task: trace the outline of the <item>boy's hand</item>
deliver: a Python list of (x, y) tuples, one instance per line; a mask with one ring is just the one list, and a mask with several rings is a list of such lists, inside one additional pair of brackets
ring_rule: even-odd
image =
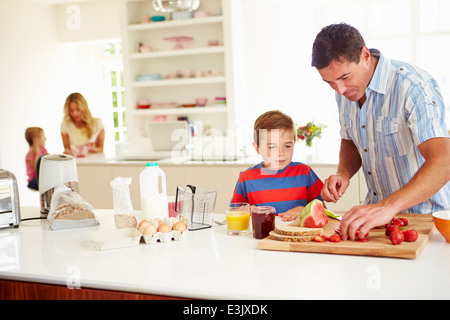
[(299, 206), (282, 213), (279, 214), (283, 221), (292, 221), (299, 218), (300, 215), (304, 207), (303, 206)]

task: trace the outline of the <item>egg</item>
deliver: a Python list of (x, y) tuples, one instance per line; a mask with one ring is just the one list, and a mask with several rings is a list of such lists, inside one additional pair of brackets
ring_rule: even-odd
[(158, 228), (157, 231), (163, 233), (167, 233), (171, 231), (171, 230), (170, 226), (166, 223), (160, 223)]
[(148, 235), (153, 236), (157, 231), (157, 230), (153, 224), (149, 223), (149, 224), (144, 226), (146, 227), (141, 231), (144, 235)]
[(182, 232), (186, 230), (187, 228), (185, 224), (182, 222), (180, 221), (176, 223), (173, 226), (173, 230), (176, 231)]
[(142, 219), (138, 225), (138, 228), (141, 233), (143, 233), (143, 231), (147, 225), (151, 224), (150, 223), (149, 221), (144, 219), (143, 221)]

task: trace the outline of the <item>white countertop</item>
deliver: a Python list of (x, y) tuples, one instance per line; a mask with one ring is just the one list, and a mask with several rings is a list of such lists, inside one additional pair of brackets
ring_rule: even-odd
[[(420, 256), (413, 260), (405, 259), (310, 253), (268, 251), (257, 249), (257, 241), (251, 235), (235, 237), (226, 235), (226, 225), (216, 225), (212, 228), (187, 232), (184, 240), (148, 245), (142, 242), (137, 247), (99, 251), (90, 246), (90, 233), (99, 229), (112, 227), (112, 210), (98, 210), (101, 222), (100, 226), (55, 231), (51, 231), (46, 220), (23, 221), (18, 228), (0, 229), (0, 278), (4, 279), (103, 289), (204, 299), (426, 299), (450, 299), (450, 246), (436, 230)], [(39, 215), (39, 208), (22, 208), (22, 218)]]

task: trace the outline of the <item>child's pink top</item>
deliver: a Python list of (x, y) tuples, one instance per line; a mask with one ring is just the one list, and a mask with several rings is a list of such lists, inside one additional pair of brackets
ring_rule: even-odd
[[(30, 159), (32, 161), (34, 161), (35, 157), (34, 152), (31, 147), (30, 148), (26, 156), (26, 169), (28, 178), (27, 182), (30, 182), (35, 176), (36, 178), (36, 168), (30, 165), (29, 163)], [(48, 153), (46, 149), (43, 146), (40, 150), (38, 157), (39, 157), (44, 154)]]

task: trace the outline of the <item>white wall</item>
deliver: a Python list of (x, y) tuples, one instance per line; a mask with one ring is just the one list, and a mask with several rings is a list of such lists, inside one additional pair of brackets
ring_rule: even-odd
[[(109, 99), (103, 87), (103, 73), (96, 62), (99, 48), (91, 46), (87, 43), (76, 46), (72, 44), (61, 44), (57, 26), (59, 6), (30, 1), (0, 0), (0, 42), (2, 46), (0, 56), (0, 168), (8, 170), (15, 174), (18, 181), (21, 205), (30, 205), (39, 206), (39, 197), (37, 193), (29, 190), (26, 186), (27, 182), (25, 156), (28, 150), (28, 145), (24, 137), (25, 129), (30, 126), (39, 126), (43, 128), (47, 136), (46, 149), (52, 153), (61, 153), (63, 149), (59, 128), (63, 115), (63, 107), (65, 99), (71, 92), (79, 91), (85, 95), (94, 116), (102, 118), (108, 128), (112, 126), (111, 113), (109, 109)], [(88, 25), (92, 26), (92, 22), (80, 25)], [(118, 36), (113, 32), (110, 37)], [(102, 20), (104, 16), (100, 15), (98, 18)], [(113, 139), (112, 134), (108, 138)]]
[[(337, 164), (340, 141), (338, 115), (333, 91), (323, 82), (315, 68), (311, 68), (311, 53), (313, 41), (320, 28), (315, 15), (317, 1), (295, 0), (232, 0), (233, 42), (233, 61), (235, 65), (235, 97), (238, 122), (250, 131), (247, 135), (251, 137), (251, 130), (257, 117), (268, 110), (278, 109), (289, 114), (298, 125), (304, 125), (313, 119), (317, 123), (326, 123), (328, 127), (325, 131), (321, 140), (313, 140), (318, 145), (319, 157), (314, 160)], [(305, 161), (301, 148), (304, 144), (297, 144), (294, 161)]]

